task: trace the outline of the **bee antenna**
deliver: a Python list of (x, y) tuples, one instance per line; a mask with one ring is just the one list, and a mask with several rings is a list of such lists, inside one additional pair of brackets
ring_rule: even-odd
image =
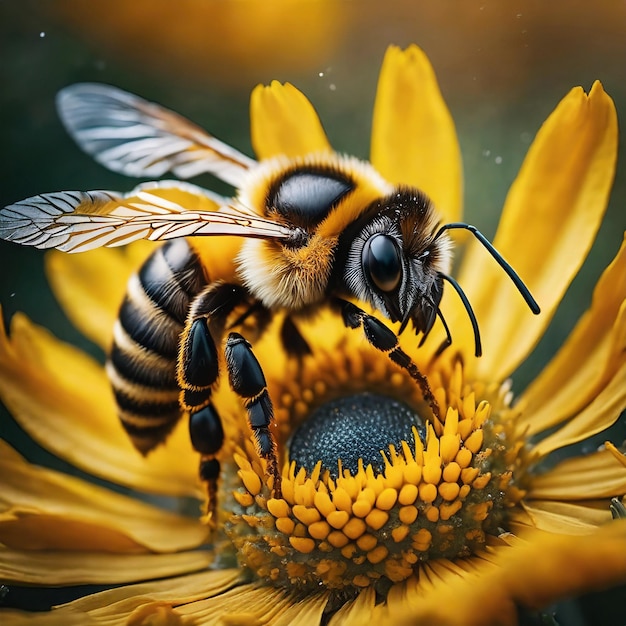
[[(443, 326), (446, 334), (446, 337), (436, 351), (436, 356), (438, 356), (444, 352), (452, 343), (452, 336), (447, 323), (442, 313), (440, 308), (436, 308), (436, 313), (437, 317), (441, 320)], [(425, 342), (430, 332), (430, 329), (428, 332), (424, 333), (418, 345), (418, 348), (421, 348)], [(433, 305), (435, 307), (433, 300), (429, 300)]]
[(446, 333), (446, 338), (441, 344), (436, 352), (437, 356), (444, 352), (444, 350), (448, 348), (452, 343), (452, 337), (448, 326), (442, 313), (438, 307), (437, 311), (437, 315), (441, 321), (443, 325), (444, 329)]
[[(456, 280), (452, 277), (446, 274), (440, 272), (439, 276), (450, 284), (451, 284), (459, 296), (465, 308), (473, 328), (475, 343), (475, 356), (479, 358), (482, 354), (482, 347), (480, 333), (477, 320), (468, 298)], [(444, 321), (444, 325), (449, 336), (449, 331)], [(443, 322), (443, 318), (441, 315), (440, 318)]]
[[(528, 289), (514, 269), (506, 262), (502, 256), (488, 239), (477, 229), (472, 225), (460, 222), (455, 222), (441, 226), (433, 238), (434, 241), (441, 236), (444, 231), (455, 229), (464, 229), (470, 231), (476, 238), (487, 250), (496, 261), (507, 274), (514, 284), (535, 316), (540, 313), (540, 308)], [(460, 288), (457, 284), (455, 288), (460, 295), (461, 293)], [(449, 281), (451, 277), (441, 275)]]

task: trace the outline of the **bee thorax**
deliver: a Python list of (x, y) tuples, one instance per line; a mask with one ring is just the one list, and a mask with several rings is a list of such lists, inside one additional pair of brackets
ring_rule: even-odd
[(274, 241), (256, 240), (247, 240), (242, 248), (237, 260), (239, 273), (246, 288), (268, 309), (285, 308), (292, 310), (299, 310), (321, 302), (326, 297), (332, 266), (336, 239), (312, 235), (307, 245), (295, 248)]

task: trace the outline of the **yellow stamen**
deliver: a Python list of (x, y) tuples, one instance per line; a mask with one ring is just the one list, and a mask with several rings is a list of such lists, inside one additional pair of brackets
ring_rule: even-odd
[(387, 522), (389, 518), (389, 514), (386, 512), (378, 509), (374, 509), (366, 516), (365, 521), (367, 525), (374, 530), (378, 530), (384, 526)]
[(292, 546), (298, 551), (305, 554), (309, 554), (313, 551), (315, 547), (315, 543), (312, 539), (308, 538), (296, 537), (289, 537), (289, 541)]

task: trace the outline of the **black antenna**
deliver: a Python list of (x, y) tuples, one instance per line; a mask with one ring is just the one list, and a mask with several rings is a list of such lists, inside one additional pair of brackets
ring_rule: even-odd
[(449, 328), (443, 315), (440, 309), (438, 307), (437, 311), (437, 315), (441, 321), (445, 330), (446, 334), (446, 338), (441, 344), (437, 350), (436, 355), (438, 356), (444, 352), (452, 343), (452, 337)]
[(473, 328), (475, 343), (475, 356), (479, 358), (482, 354), (482, 347), (478, 323), (475, 314), (467, 297), (456, 280), (450, 276), (440, 272), (438, 275), (452, 285), (459, 296), (466, 310)]
[[(436, 307), (436, 315), (441, 321), (444, 328), (446, 334), (446, 338), (436, 352), (437, 355), (441, 354), (442, 352), (452, 344), (452, 336), (449, 329), (448, 325), (441, 311), (434, 303), (430, 298), (429, 301), (432, 305), (434, 310)], [(428, 332), (424, 333), (418, 345), (418, 348), (421, 348), (425, 342), (432, 328), (432, 325)]]
[[(440, 237), (443, 232), (452, 229), (464, 229), (470, 231), (486, 249), (507, 274), (515, 285), (532, 312), (536, 315), (540, 313), (540, 308), (528, 289), (514, 269), (507, 263), (501, 255), (486, 237), (473, 226), (466, 223), (458, 222), (442, 225), (434, 236), (433, 241)], [(452, 281), (450, 277), (442, 274), (442, 277), (449, 281), (455, 288), (465, 303), (467, 299), (456, 283)], [(467, 304), (465, 308), (469, 311)]]

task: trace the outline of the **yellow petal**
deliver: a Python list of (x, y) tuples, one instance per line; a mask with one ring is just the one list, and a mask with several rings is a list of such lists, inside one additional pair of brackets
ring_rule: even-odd
[(13, 548), (35, 550), (70, 550), (124, 552), (140, 552), (148, 550), (159, 552), (174, 552), (198, 547), (207, 540), (207, 529), (199, 521), (169, 512), (65, 474), (30, 464), (6, 443), (0, 439), (0, 542)]
[(250, 105), (251, 123), (251, 139), (254, 150), (259, 159), (267, 159), (275, 156), (284, 155), (290, 157), (302, 156), (314, 152), (327, 151), (331, 148), (315, 109), (304, 95), (290, 83), (282, 84), (274, 80), (269, 86), (258, 85), (252, 92)]
[(620, 496), (626, 493), (626, 469), (608, 449), (588, 455), (569, 458), (547, 472), (532, 477), (528, 491), (528, 497), (532, 499), (572, 500), (582, 500)]
[(323, 614), (329, 599), (329, 592), (312, 594), (293, 604), (287, 610), (286, 609), (274, 623), (275, 626), (307, 626), (321, 623)]
[[(294, 598), (284, 590), (265, 585), (257, 585), (251, 584), (240, 586), (220, 596), (215, 596), (180, 607), (180, 613), (186, 617), (190, 618), (193, 624), (210, 624), (216, 615), (220, 615), (220, 626), (261, 626), (279, 623), (275, 621), (293, 606)], [(309, 622), (315, 624), (320, 622)]]
[(420, 593), (421, 578), (416, 588), (406, 587), (404, 594), (394, 594), (395, 602), (376, 606), (371, 618), (372, 623), (401, 626), (429, 624), (431, 626), (461, 624), (468, 626), (482, 626), (486, 624), (513, 625), (518, 623), (518, 607), (541, 609), (562, 598), (591, 591), (604, 589), (622, 582), (626, 577), (626, 552), (622, 549), (626, 536), (626, 521), (612, 522), (585, 536), (570, 536), (534, 531), (526, 533), (526, 539), (515, 541), (512, 546), (499, 548), (486, 560), (479, 561), (477, 569), (459, 574), (458, 569), (439, 569), (439, 578), (430, 584), (427, 592)]
[[(603, 503), (600, 508), (578, 504), (548, 500), (530, 500), (523, 503), (524, 512), (530, 517), (532, 525), (538, 529), (550, 532), (576, 535), (587, 534), (594, 531), (598, 527), (611, 521), (611, 514), (607, 504)], [(515, 522), (519, 523), (523, 518), (516, 518), (514, 513), (512, 520), (515, 529)], [(522, 522), (527, 527), (528, 523)]]
[(594, 291), (591, 308), (584, 314), (560, 350), (539, 376), (525, 391), (516, 405), (523, 415), (518, 423), (518, 429), (532, 436), (565, 420), (580, 410), (594, 397), (613, 375), (626, 358), (626, 239), (617, 256), (601, 276)]
[(13, 583), (46, 586), (61, 586), (87, 584), (117, 584), (175, 576), (207, 568), (213, 560), (213, 553), (209, 551), (192, 551), (170, 554), (124, 554), (44, 551), (38, 552), (13, 550), (0, 546), (0, 578), (4, 581)]
[(371, 145), (371, 163), (390, 183), (408, 185), (422, 189), (433, 201), (446, 222), (456, 221), (460, 218), (462, 210), (462, 169), (460, 149), (453, 120), (440, 92), (432, 66), (423, 51), (412, 44), (404, 51), (394, 45), (388, 48), (381, 69), (374, 108)]
[[(124, 587), (92, 595), (59, 607), (54, 613), (60, 616), (79, 614), (101, 623), (109, 625), (152, 624), (151, 620), (141, 621), (142, 616), (158, 615), (169, 620), (156, 623), (171, 624), (222, 624), (226, 626), (254, 626), (269, 623), (276, 624), (276, 616), (289, 611), (295, 605), (292, 596), (281, 589), (259, 584), (241, 584), (244, 575), (240, 569), (205, 572), (188, 576)], [(161, 609), (165, 607), (170, 609), (164, 613)]]
[(573, 89), (561, 102), (539, 131), (507, 197), (494, 245), (521, 276), (541, 307), (541, 315), (533, 316), (508, 277), (478, 242), (471, 241), (458, 279), (474, 308), (483, 337), (483, 357), (473, 360), (473, 339), (466, 315), (454, 294), (445, 300), (444, 315), (453, 329), (455, 346), (467, 356), (466, 367), (474, 367), (474, 376), (486, 380), (503, 380), (514, 370), (541, 337), (564, 293), (589, 251), (605, 211), (614, 174), (617, 154), (617, 121), (613, 102), (597, 81), (587, 96), (581, 88)]
[(75, 348), (56, 339), (47, 331), (30, 323), (24, 315), (16, 314), (12, 319), (10, 340), (0, 325), (0, 398), (10, 412), (31, 437), (49, 451), (91, 474), (143, 491), (174, 495), (200, 495), (197, 474), (197, 455), (192, 451), (186, 425), (181, 423), (169, 439), (167, 445), (159, 447), (147, 458), (142, 457), (133, 447), (118, 420), (109, 384), (102, 367), (91, 358)]
[(372, 611), (376, 603), (376, 595), (372, 587), (368, 587), (360, 593), (353, 601), (349, 601), (342, 605), (328, 623), (328, 626), (345, 626), (348, 624), (364, 624), (369, 621)]
[(0, 514), (0, 541), (9, 547), (20, 550), (103, 551), (115, 553), (140, 553), (146, 551), (139, 543), (117, 530), (92, 522), (72, 519), (62, 515), (53, 515), (14, 507)]
[[(0, 609), (0, 616), (3, 626), (59, 626), (58, 616), (52, 613), (33, 613), (15, 610), (4, 610)], [(91, 621), (85, 621), (84, 617), (76, 615), (66, 617), (63, 622), (63, 626), (88, 626), (94, 623)]]
[(71, 322), (88, 338), (105, 350), (109, 347), (114, 323), (126, 289), (126, 285), (131, 274), (155, 247), (155, 243), (142, 241), (123, 248), (103, 248), (76, 255), (52, 251), (45, 256), (47, 278), (53, 291)]
[(59, 607), (59, 614), (88, 613), (101, 618), (119, 613), (121, 608), (138, 606), (147, 601), (164, 601), (175, 605), (179, 605), (218, 595), (234, 586), (245, 577), (241, 569), (209, 570), (168, 579), (151, 581), (117, 588), (86, 596)]
[[(536, 460), (557, 449), (578, 442), (604, 430), (613, 424), (618, 418), (626, 406), (626, 363), (618, 371), (613, 378), (591, 403), (578, 415), (574, 417), (564, 426), (552, 434), (544, 438), (535, 445), (530, 452), (532, 459)], [(616, 463), (616, 471), (620, 468)]]
[(619, 548), (626, 538), (626, 522), (620, 521), (607, 524), (588, 536), (586, 541), (578, 537), (562, 536), (545, 533), (541, 537), (533, 539), (525, 550), (518, 553), (506, 563), (506, 581), (512, 588), (518, 601), (525, 606), (532, 608), (544, 607), (558, 598), (606, 588), (623, 581), (626, 576), (626, 553)]

